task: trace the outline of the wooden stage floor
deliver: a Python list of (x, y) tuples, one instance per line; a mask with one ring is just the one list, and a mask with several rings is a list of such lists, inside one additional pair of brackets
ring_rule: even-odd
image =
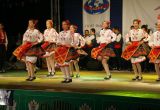
[[(73, 78), (73, 83), (63, 84), (61, 82), (63, 79), (63, 75), (62, 73), (58, 71), (54, 77), (48, 78), (46, 77), (47, 71), (45, 70), (41, 70), (37, 72), (37, 78), (36, 80), (31, 82), (25, 81), (26, 76), (27, 72), (25, 71), (19, 70), (16, 71), (11, 71), (6, 73), (0, 74), (0, 88), (11, 89), (38, 90), (43, 91), (64, 92), (86, 93), (93, 94), (100, 94), (105, 95), (106, 93), (115, 94), (129, 95), (136, 96), (146, 95), (146, 97), (150, 95), (151, 94), (155, 94), (150, 97), (155, 98), (160, 98), (160, 82), (156, 82), (157, 75), (154, 73), (144, 73), (143, 76), (143, 80), (141, 81), (133, 81), (131, 80), (133, 76), (133, 72), (116, 72), (112, 72), (112, 79), (107, 81), (103, 79), (105, 75), (105, 71), (81, 71), (81, 77), (79, 78)], [(142, 93), (141, 94), (141, 95), (138, 94)]]

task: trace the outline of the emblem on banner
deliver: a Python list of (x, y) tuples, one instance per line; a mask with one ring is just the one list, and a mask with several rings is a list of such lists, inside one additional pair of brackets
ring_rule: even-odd
[(100, 14), (105, 12), (105, 10), (106, 12), (109, 7), (109, 1), (107, 0), (87, 0), (87, 1), (84, 5), (84, 10), (88, 13), (93, 15), (96, 14)]

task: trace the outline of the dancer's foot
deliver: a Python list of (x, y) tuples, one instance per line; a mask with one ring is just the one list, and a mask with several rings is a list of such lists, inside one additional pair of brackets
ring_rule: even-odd
[(135, 77), (131, 79), (134, 81), (139, 79), (139, 76), (135, 76)]
[(107, 80), (111, 79), (111, 75), (107, 75), (107, 76), (103, 78), (106, 80)]
[(67, 79), (63, 79), (65, 80), (61, 81), (61, 83), (67, 83)]
[(55, 73), (53, 75), (53, 72), (49, 72), (47, 76), (48, 77), (53, 77)]
[(70, 77), (74, 77), (74, 74), (71, 74)]
[(36, 77), (32, 77), (28, 80), (31, 81), (32, 81), (36, 79)]
[(144, 78), (142, 76), (137, 79), (139, 81), (140, 81)]
[(72, 81), (72, 79), (69, 79), (65, 82), (67, 83), (71, 83)]
[(30, 76), (25, 80), (28, 81), (29, 81), (31, 77)]
[(79, 78), (81, 76), (78, 74), (76, 74), (76, 78)]

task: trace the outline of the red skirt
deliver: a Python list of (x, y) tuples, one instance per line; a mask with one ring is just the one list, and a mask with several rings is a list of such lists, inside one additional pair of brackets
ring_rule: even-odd
[(63, 46), (57, 46), (59, 47), (55, 48), (55, 59), (57, 63), (61, 65), (64, 64), (67, 58), (67, 57), (69, 51), (69, 47)]
[(78, 54), (77, 50), (75, 48), (71, 47), (69, 50), (68, 54), (67, 55), (66, 62), (70, 62), (71, 60), (75, 60), (79, 58), (80, 54)]
[(31, 56), (42, 57), (45, 53), (44, 49), (42, 48), (40, 43), (35, 45), (34, 45), (26, 51), (25, 56)]
[(105, 44), (99, 44), (101, 45), (97, 47), (92, 49), (91, 53), (91, 57), (95, 59), (97, 59), (98, 56), (106, 57), (104, 56), (111, 57), (115, 57), (116, 56), (114, 52), (111, 48), (107, 47), (107, 45)]
[(55, 51), (55, 59), (57, 63), (61, 65), (65, 63), (66, 62), (70, 62), (72, 60), (76, 60), (79, 56), (78, 52), (76, 51), (77, 50), (72, 47), (71, 48), (64, 46), (60, 46), (56, 48)]
[(50, 52), (55, 51), (56, 45), (57, 44), (53, 43), (46, 42), (41, 45), (41, 46), (46, 52)]
[(151, 63), (155, 63), (156, 60), (160, 59), (160, 47), (156, 47), (152, 49), (151, 50), (148, 56), (149, 58)]
[(28, 43), (23, 44), (19, 46), (15, 51), (14, 49), (13, 56), (14, 54), (17, 58), (18, 59), (20, 60), (25, 54), (32, 46), (32, 44), (28, 42)]
[(133, 42), (132, 44), (127, 46), (123, 52), (121, 56), (123, 58), (127, 60), (130, 60), (132, 56), (133, 57), (136, 58), (140, 56), (144, 56), (147, 55), (148, 51), (147, 53), (147, 48), (146, 50), (144, 46), (143, 45), (145, 44), (141, 44), (138, 42)]

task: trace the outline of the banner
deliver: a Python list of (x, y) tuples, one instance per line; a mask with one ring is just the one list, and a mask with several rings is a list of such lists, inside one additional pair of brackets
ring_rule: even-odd
[(157, 21), (157, 17), (160, 13), (160, 0), (123, 0), (123, 35), (126, 35), (130, 28), (130, 26), (134, 23), (132, 23), (134, 19), (140, 19), (141, 21), (141, 25), (146, 24), (148, 25), (148, 29), (149, 27), (154, 33), (155, 29), (155, 24)]
[(101, 29), (101, 25), (104, 20), (110, 20), (110, 0), (83, 0), (83, 33), (85, 29), (86, 30), (90, 30), (91, 28), (95, 28), (98, 33)]

